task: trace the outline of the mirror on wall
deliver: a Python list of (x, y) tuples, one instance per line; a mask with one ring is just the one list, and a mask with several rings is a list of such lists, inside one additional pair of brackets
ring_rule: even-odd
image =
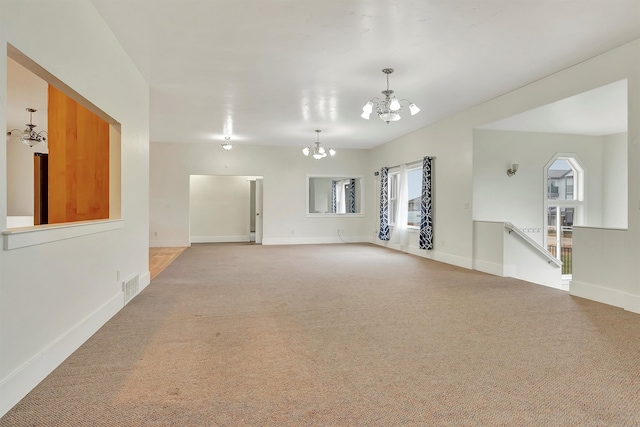
[(358, 215), (363, 216), (363, 177), (359, 176), (307, 176), (307, 216)]

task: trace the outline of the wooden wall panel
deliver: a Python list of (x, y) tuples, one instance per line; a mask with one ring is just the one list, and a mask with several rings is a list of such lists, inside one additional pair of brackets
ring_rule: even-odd
[(105, 219), (109, 217), (109, 124), (55, 88), (49, 85), (48, 121), (49, 142), (49, 224), (87, 220)]

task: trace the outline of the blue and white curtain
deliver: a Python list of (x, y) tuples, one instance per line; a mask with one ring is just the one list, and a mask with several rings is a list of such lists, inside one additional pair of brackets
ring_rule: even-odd
[(429, 250), (433, 249), (433, 230), (432, 207), (432, 196), (431, 192), (432, 186), (432, 157), (424, 157), (423, 160), (422, 186), (421, 205), (421, 216), (419, 242), (419, 248)]
[(332, 181), (332, 203), (331, 212), (336, 214), (337, 210), (337, 189), (338, 181), (333, 180), (335, 181)]
[(356, 211), (356, 205), (355, 200), (356, 196), (356, 190), (355, 188), (356, 184), (356, 180), (353, 178), (350, 179), (349, 188), (349, 192), (348, 196), (349, 204), (349, 208), (348, 213), (355, 213)]
[(388, 198), (388, 168), (383, 167), (380, 174), (381, 178), (380, 187), (380, 225), (378, 238), (383, 241), (387, 241), (390, 239), (389, 220), (389, 213), (388, 211), (389, 207)]

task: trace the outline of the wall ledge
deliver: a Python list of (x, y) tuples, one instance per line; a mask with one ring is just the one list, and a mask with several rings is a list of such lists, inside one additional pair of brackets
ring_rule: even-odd
[(85, 221), (60, 224), (52, 224), (6, 230), (2, 232), (4, 239), (4, 250), (12, 250), (30, 246), (39, 245), (77, 237), (120, 229), (124, 228), (124, 220), (120, 219), (112, 219), (108, 220)]

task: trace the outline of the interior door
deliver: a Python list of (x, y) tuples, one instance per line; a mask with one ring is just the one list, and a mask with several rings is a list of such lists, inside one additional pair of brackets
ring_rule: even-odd
[(256, 213), (255, 230), (255, 244), (262, 244), (263, 215), (263, 179), (259, 178), (256, 179), (255, 192), (255, 209)]

